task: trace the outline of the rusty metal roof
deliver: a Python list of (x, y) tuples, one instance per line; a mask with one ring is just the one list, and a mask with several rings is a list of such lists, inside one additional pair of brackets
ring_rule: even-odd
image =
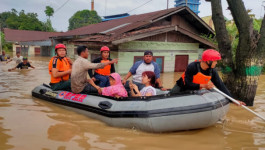
[(53, 36), (57, 36), (62, 33), (60, 32), (47, 32), (39, 31), (21, 30), (17, 30), (6, 28), (4, 28), (5, 38), (6, 41), (13, 42), (17, 42), (34, 41), (43, 41), (50, 40), (49, 37)]
[(186, 9), (186, 7), (175, 7), (169, 9), (152, 12), (143, 14), (135, 15), (130, 16), (119, 19), (103, 22), (86, 26), (72, 30), (66, 32), (59, 35), (60, 37), (65, 36), (76, 36), (93, 34), (97, 33), (112, 34), (118, 34), (123, 33), (142, 26), (148, 24), (150, 24), (153, 20), (170, 13), (180, 10)]

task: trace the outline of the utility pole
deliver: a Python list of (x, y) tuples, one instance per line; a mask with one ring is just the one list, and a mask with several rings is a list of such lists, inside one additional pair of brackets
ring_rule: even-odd
[(94, 11), (94, 0), (91, 0), (91, 11)]
[(186, 0), (186, 7), (187, 5), (187, 1), (189, 0)]
[(167, 0), (167, 10), (169, 5), (169, 0)]
[(1, 26), (1, 22), (0, 24), (0, 55), (2, 55), (2, 31), (1, 28), (2, 30)]

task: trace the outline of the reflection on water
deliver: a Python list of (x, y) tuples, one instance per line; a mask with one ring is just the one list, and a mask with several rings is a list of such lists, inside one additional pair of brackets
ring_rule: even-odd
[[(265, 148), (265, 123), (242, 108), (232, 105), (228, 114), (224, 122), (205, 129), (170, 133), (157, 134), (147, 133), (131, 129), (123, 129), (110, 127), (99, 121), (91, 119), (87, 117), (60, 107), (51, 103), (31, 97), (31, 91), (34, 87), (43, 83), (48, 83), (50, 78), (48, 72), (48, 62), (50, 58), (41, 57), (29, 58), (33, 65), (37, 69), (7, 72), (7, 69), (15, 66), (14, 62), (7, 64), (0, 63), (0, 150), (11, 149), (26, 150), (37, 149), (50, 150), (95, 149), (113, 150), (126, 149), (155, 149), (215, 149), (219, 150), (228, 149), (244, 149), (255, 150)], [(265, 75), (261, 76), (254, 107), (251, 108), (265, 117), (265, 86), (264, 82), (265, 80)], [(160, 75), (165, 87), (170, 88), (175, 84), (175, 80), (180, 77), (181, 73), (165, 73)]]

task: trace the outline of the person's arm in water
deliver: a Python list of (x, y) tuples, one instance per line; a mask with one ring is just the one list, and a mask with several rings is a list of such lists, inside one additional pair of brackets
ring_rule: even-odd
[(100, 94), (102, 93), (102, 89), (100, 87), (96, 85), (92, 79), (88, 79), (88, 81), (87, 79), (88, 83), (92, 85), (93, 87), (97, 89), (99, 94)]
[(35, 69), (34, 65), (33, 67), (28, 61), (28, 66), (34, 69)]
[(13, 60), (11, 59), (10, 59), (5, 63), (7, 64)]
[(21, 63), (19, 64), (15, 67), (7, 70), (10, 71), (15, 70), (17, 68), (21, 68), (22, 63), (21, 65)]
[(15, 68), (8, 69), (8, 71), (11, 71), (16, 69), (18, 67), (13, 67)]

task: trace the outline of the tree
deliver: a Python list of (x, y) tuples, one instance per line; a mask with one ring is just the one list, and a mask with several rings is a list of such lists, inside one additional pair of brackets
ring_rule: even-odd
[(46, 7), (45, 13), (48, 18), (46, 22), (44, 23), (45, 29), (45, 31), (52, 32), (54, 32), (55, 31), (52, 26), (52, 24), (50, 19), (51, 15), (52, 17), (54, 13), (54, 9), (52, 7), (48, 6), (47, 6)]
[(5, 40), (5, 36), (3, 32), (1, 32), (1, 37), (2, 45), (2, 49), (6, 51), (12, 51), (12, 43), (7, 43)]
[(46, 8), (45, 12), (46, 16), (48, 16), (50, 20), (51, 15), (52, 17), (54, 13), (54, 9), (52, 7), (48, 6), (46, 6)]
[(81, 11), (77, 11), (69, 20), (69, 25), (68, 30), (70, 30), (78, 28), (91, 24), (95, 24), (101, 22), (101, 18), (97, 15), (97, 12), (92, 10), (93, 11), (87, 10), (83, 10)]
[(37, 13), (25, 13), (24, 10), (18, 12), (14, 9), (10, 10), (12, 11), (0, 13), (0, 23), (2, 24), (3, 28), (7, 28), (25, 30), (31, 30), (44, 31), (45, 28), (44, 27), (43, 22), (40, 21), (37, 17), (38, 17)]
[(212, 11), (212, 16), (215, 28), (218, 45), (219, 50), (222, 55), (223, 59), (222, 63), (222, 67), (224, 71), (223, 78), (224, 82), (231, 92), (233, 96), (239, 99), (244, 101), (248, 105), (253, 105), (258, 83), (259, 77), (261, 73), (262, 66), (264, 65), (265, 45), (265, 19), (263, 18), (261, 26), (259, 31), (254, 29), (253, 24), (253, 19), (249, 16), (247, 11), (242, 0), (227, 0), (229, 8), (233, 17), (236, 26), (238, 30), (238, 44), (236, 48), (234, 60), (233, 59), (233, 52), (228, 32), (226, 29), (226, 25), (223, 14), (222, 9), (221, 0), (206, 0), (211, 1)]

